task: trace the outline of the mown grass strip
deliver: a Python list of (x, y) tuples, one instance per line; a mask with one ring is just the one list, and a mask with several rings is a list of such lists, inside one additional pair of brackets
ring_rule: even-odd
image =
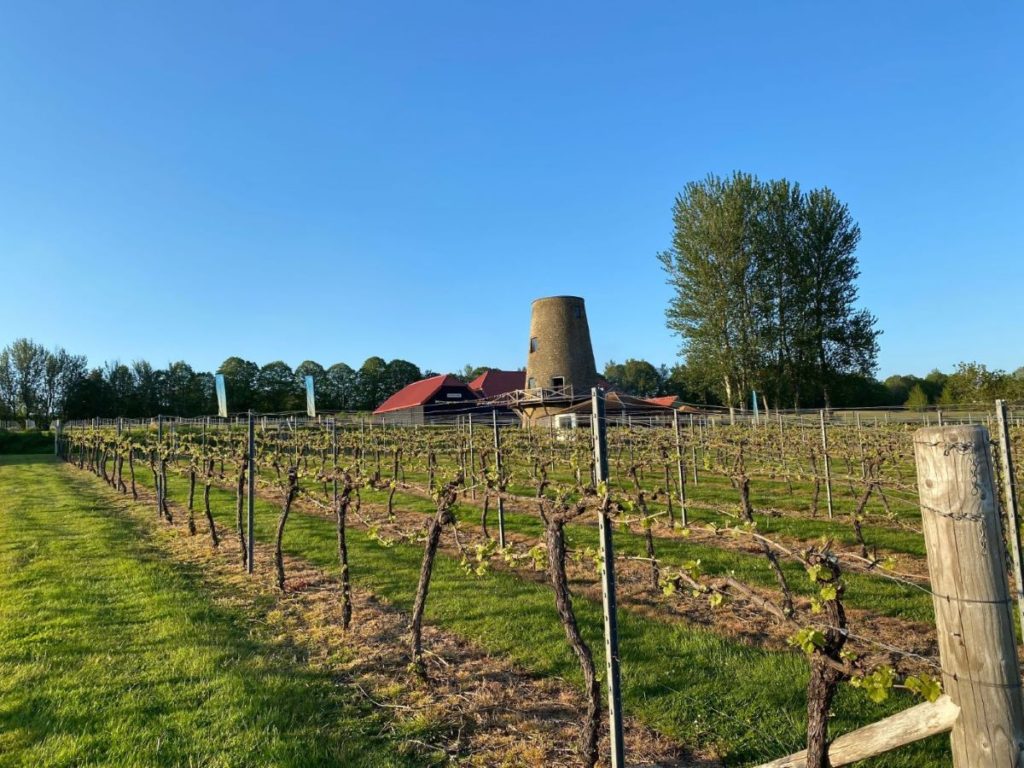
[(146, 529), (109, 510), (109, 495), (94, 478), (40, 457), (0, 457), (0, 766), (201, 766), (413, 766), (396, 746), (378, 739), (376, 716), (336, 682), (296, 661), (287, 649), (260, 637), (260, 625), (237, 609), (213, 602), (197, 569), (165, 560)]

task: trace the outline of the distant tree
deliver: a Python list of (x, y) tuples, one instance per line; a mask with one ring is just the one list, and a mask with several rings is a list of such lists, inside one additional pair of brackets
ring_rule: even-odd
[(1013, 399), (1017, 392), (1016, 381), (1003, 370), (989, 370), (985, 365), (974, 362), (960, 362), (953, 373), (947, 376), (939, 401), (943, 404), (990, 403), (996, 399), (1005, 398)]
[(909, 393), (905, 403), (906, 406), (914, 410), (923, 411), (929, 406), (929, 399), (922, 386), (918, 383), (913, 386)]
[(703, 379), (685, 364), (677, 364), (666, 370), (662, 378), (662, 384), (659, 394), (664, 395), (672, 395), (687, 403), (720, 405), (721, 401), (717, 395), (717, 382)]
[(931, 403), (935, 403), (939, 401), (943, 390), (949, 377), (947, 374), (937, 369), (933, 369), (925, 378), (921, 383), (922, 387), (928, 396)]
[(296, 383), (295, 375), (290, 366), (282, 361), (274, 361), (261, 367), (257, 379), (257, 410), (266, 413), (284, 412), (298, 410), (301, 393)]
[(357, 410), (374, 410), (387, 396), (389, 389), (387, 373), (387, 362), (379, 356), (374, 356), (365, 360), (358, 373), (357, 394), (355, 405)]
[(326, 373), (322, 365), (314, 361), (306, 360), (296, 367), (295, 374), (297, 385), (302, 393), (301, 406), (305, 406), (305, 376), (313, 376), (314, 392), (317, 410), (329, 410), (328, 403), (330, 396)]
[(336, 363), (329, 368), (326, 373), (326, 383), (325, 387), (328, 393), (324, 408), (334, 410), (353, 410), (357, 408), (358, 392), (358, 373), (345, 363)]
[(65, 410), (65, 417), (71, 419), (76, 419), (96, 417), (113, 417), (120, 415), (113, 411), (109, 388), (102, 369), (94, 368), (74, 383), (68, 393)]
[(247, 411), (251, 409), (258, 410), (257, 403), (257, 394), (260, 369), (256, 363), (235, 356), (226, 359), (216, 371), (224, 376), (229, 411), (234, 412)]
[(184, 360), (170, 364), (162, 374), (162, 392), (161, 413), (180, 416), (194, 416), (213, 412), (212, 393), (206, 379), (211, 374), (201, 374), (194, 371)]
[(658, 394), (662, 388), (663, 378), (661, 373), (654, 365), (647, 361), (629, 358), (622, 365), (610, 360), (605, 366), (604, 375), (609, 382), (626, 393), (640, 397), (649, 397)]
[(892, 375), (885, 379), (883, 383), (888, 392), (888, 404), (897, 405), (905, 404), (911, 390), (916, 385), (918, 385), (921, 380), (912, 375)]
[(846, 373), (834, 377), (832, 387), (832, 405), (838, 407), (877, 407), (891, 405), (891, 392), (885, 385), (874, 378), (856, 373)]
[(135, 410), (136, 400), (135, 380), (131, 369), (118, 361), (105, 363), (103, 370), (103, 374), (107, 387), (107, 394), (111, 401), (111, 409), (119, 416), (134, 417), (148, 415)]
[(152, 365), (144, 360), (136, 360), (131, 365), (135, 386), (134, 405), (133, 409), (136, 416), (149, 416), (158, 415), (163, 401), (163, 377), (159, 371), (153, 369)]
[(0, 396), (9, 411), (23, 418), (45, 416), (42, 411), (45, 406), (42, 399), (42, 393), (46, 372), (46, 365), (49, 354), (44, 347), (27, 338), (19, 338), (0, 352)]
[(422, 373), (418, 366), (410, 362), (399, 359), (394, 359), (387, 364), (385, 372), (385, 388), (382, 400), (410, 384), (422, 378)]
[(468, 364), (455, 376), (462, 381), (467, 383), (475, 379), (484, 373), (493, 369), (489, 366), (473, 366)]
[(65, 412), (67, 398), (74, 385), (86, 375), (87, 365), (85, 356), (71, 354), (61, 347), (56, 347), (47, 357), (43, 382), (42, 397), (45, 412), (49, 418), (59, 417)]

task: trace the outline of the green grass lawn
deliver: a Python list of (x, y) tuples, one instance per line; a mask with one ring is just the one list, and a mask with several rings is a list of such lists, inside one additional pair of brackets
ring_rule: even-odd
[[(764, 651), (743, 645), (703, 628), (650, 619), (621, 610), (620, 633), (625, 711), (688, 745), (713, 746), (726, 756), (729, 765), (749, 765), (786, 754), (804, 746), (806, 659), (797, 653)], [(579, 675), (554, 611), (552, 594), (547, 586), (506, 572), (491, 572), (480, 578), (468, 577), (452, 557), (438, 556), (427, 609), (427, 619), (460, 634), (538, 674), (559, 676), (579, 684)], [(350, 531), (351, 572), (354, 582), (406, 609), (413, 600), (422, 551), (419, 546), (399, 544), (385, 549), (359, 530)], [(337, 573), (335, 530), (331, 518), (301, 514), (292, 516), (285, 537), (285, 551)], [(845, 732), (916, 702), (902, 694), (883, 705), (871, 704), (862, 693), (846, 687), (838, 695), (833, 723), (837, 732)], [(949, 765), (948, 738), (940, 736), (864, 764), (897, 768)], [(599, 657), (602, 645), (600, 605), (579, 597), (575, 602), (583, 633)], [(278, 510), (276, 505), (258, 499), (256, 508), (257, 536), (264, 541), (271, 540)], [(234, 493), (215, 488), (211, 496), (218, 522), (228, 528), (234, 525)], [(186, 480), (172, 475), (169, 482), (171, 499), (185, 498)], [(140, 472), (140, 482), (150, 484), (149, 472)], [(224, 546), (238, 546), (229, 535)], [(271, 563), (257, 563), (258, 568), (271, 568)]]
[(213, 600), (199, 570), (164, 559), (147, 528), (108, 510), (109, 494), (94, 477), (56, 464), (50, 458), (0, 456), (0, 766), (412, 766), (395, 745), (379, 741), (380, 723), (339, 684), (294, 660), (294, 654), (262, 637), (258, 613), (247, 615)]

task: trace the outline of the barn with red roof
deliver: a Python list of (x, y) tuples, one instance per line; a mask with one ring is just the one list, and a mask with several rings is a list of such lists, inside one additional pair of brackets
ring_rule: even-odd
[(440, 374), (409, 384), (385, 400), (373, 413), (387, 423), (404, 424), (422, 424), (432, 421), (436, 417), (465, 412), (467, 408), (472, 408), (478, 398), (478, 394), (464, 382), (450, 374)]

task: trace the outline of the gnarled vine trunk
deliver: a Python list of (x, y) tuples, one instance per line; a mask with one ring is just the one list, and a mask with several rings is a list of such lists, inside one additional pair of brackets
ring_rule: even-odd
[(580, 750), (583, 763), (587, 768), (592, 768), (597, 762), (600, 709), (600, 686), (597, 680), (593, 656), (579, 629), (572, 603), (565, 566), (566, 552), (564, 533), (565, 515), (556, 513), (545, 515), (545, 539), (547, 550), (548, 570), (555, 597), (556, 609), (570, 646), (577, 657), (584, 680), (584, 688), (587, 701), (587, 710), (581, 733)]
[(237, 480), (236, 505), (236, 528), (239, 539), (241, 555), (241, 562), (243, 567), (248, 567), (248, 558), (247, 545), (243, 520), (243, 513), (244, 501), (246, 493), (246, 475), (248, 464), (248, 458), (243, 456), (241, 460), (241, 464)]
[(281, 514), (278, 521), (275, 543), (275, 563), (277, 574), (277, 583), (279, 590), (284, 591), (285, 585), (285, 577), (282, 545), (284, 532), (291, 508), (298, 491), (298, 483), (297, 468), (294, 466), (289, 469), (288, 478), (288, 483)]
[(215, 548), (219, 547), (219, 540), (214, 519), (212, 513), (210, 505), (210, 497), (213, 473), (215, 464), (212, 458), (206, 465), (206, 471), (204, 481), (204, 486), (203, 499), (205, 516), (208, 524), (212, 545)]
[(457, 499), (457, 489), (462, 483), (461, 473), (439, 492), (437, 510), (429, 525), (410, 626), (411, 638), (412, 665), (421, 677), (426, 674), (422, 656), (422, 621), (435, 559), (443, 526), (454, 523), (455, 518), (452, 509)]

